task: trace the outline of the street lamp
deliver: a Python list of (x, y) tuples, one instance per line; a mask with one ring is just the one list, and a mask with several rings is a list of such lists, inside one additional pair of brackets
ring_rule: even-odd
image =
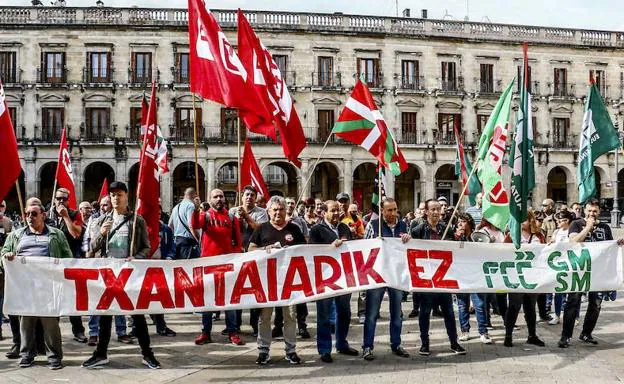
[(620, 142), (620, 148), (615, 149), (615, 179), (613, 184), (614, 192), (614, 197), (613, 208), (611, 212), (611, 226), (614, 228), (620, 228), (620, 216), (621, 212), (619, 209), (619, 189), (618, 185), (619, 173), (619, 152), (622, 145), (622, 140), (624, 132), (619, 131), (619, 126), (617, 116), (616, 116), (614, 125), (616, 129), (618, 134), (618, 138)]

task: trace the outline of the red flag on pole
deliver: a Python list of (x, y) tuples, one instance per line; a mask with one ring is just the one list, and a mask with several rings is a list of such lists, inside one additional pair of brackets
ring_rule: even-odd
[(240, 57), (245, 68), (252, 79), (256, 92), (266, 108), (273, 117), (276, 126), (279, 132), (285, 156), (298, 167), (302, 166), (298, 158), (306, 145), (306, 140), (302, 126), (287, 87), (284, 77), (269, 51), (265, 48), (255, 33), (240, 8), (238, 14), (238, 40)]
[(5, 95), (3, 87), (0, 81), (0, 144), (2, 147), (2, 161), (0, 161), (0, 202), (9, 193), (21, 173), (22, 169), (20, 164), (17, 143), (13, 127), (10, 117), (8, 108), (5, 99)]
[(67, 204), (68, 208), (76, 210), (77, 208), (75, 189), (72, 166), (66, 134), (66, 128), (64, 127), (62, 131), (61, 143), (60, 144), (56, 174), (56, 184), (57, 188), (64, 188), (70, 191), (68, 203)]
[(108, 180), (105, 178), (102, 185), (98, 200), (98, 202), (102, 202), (100, 201), (109, 194), (108, 187)]
[(232, 108), (236, 108), (240, 110), (246, 124), (252, 132), (265, 135), (276, 141), (276, 132), (271, 122), (272, 118), (268, 111), (253, 90), (251, 79), (232, 46), (221, 29), (213, 15), (202, 0), (189, 0), (188, 4), (189, 14), (190, 64), (190, 90), (205, 98)]
[(269, 195), (268, 189), (265, 183), (261, 172), (251, 148), (249, 139), (246, 139), (245, 144), (243, 158), (241, 164), (241, 189), (248, 185), (252, 185), (258, 192), (268, 199)]
[(157, 125), (156, 86), (153, 82), (146, 122), (146, 128), (143, 138), (143, 143), (140, 158), (140, 165), (137, 189), (137, 213), (141, 215), (145, 220), (147, 226), (151, 249), (150, 256), (158, 249), (159, 241), (160, 218), (159, 216), (160, 184), (158, 168), (156, 161), (157, 153)]

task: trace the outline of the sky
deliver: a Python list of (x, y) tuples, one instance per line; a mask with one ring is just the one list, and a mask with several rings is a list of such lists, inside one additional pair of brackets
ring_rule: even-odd
[[(240, 7), (244, 9), (279, 11), (317, 12), (326, 13), (340, 12), (351, 14), (395, 16), (398, 2), (399, 15), (404, 8), (410, 8), (413, 16), (420, 16), (420, 9), (428, 9), (429, 18), (439, 19), (445, 17), (463, 21), (466, 16), (472, 21), (489, 21), (497, 23), (568, 27), (573, 28), (624, 31), (624, 7), (621, 0), (436, 0), (266, 0), (206, 0), (212, 9), (234, 9)], [(135, 5), (141, 7), (164, 7), (185, 8), (188, 0), (169, 0), (165, 2), (153, 0), (103, 0), (106, 6), (126, 7)], [(93, 6), (97, 0), (66, 0), (67, 6)], [(30, 5), (30, 0), (0, 0), (0, 5)], [(45, 4), (50, 4), (52, 0), (41, 0)]]

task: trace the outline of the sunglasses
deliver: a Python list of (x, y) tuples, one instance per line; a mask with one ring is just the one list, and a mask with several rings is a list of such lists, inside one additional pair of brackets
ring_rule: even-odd
[(63, 202), (64, 201), (68, 201), (68, 198), (66, 197), (55, 197), (55, 200)]
[(39, 214), (39, 212), (35, 211), (25, 212), (26, 217), (37, 217)]

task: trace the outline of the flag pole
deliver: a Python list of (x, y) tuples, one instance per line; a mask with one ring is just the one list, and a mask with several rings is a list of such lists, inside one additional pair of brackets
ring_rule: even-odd
[(313, 175), (314, 170), (320, 161), (320, 159), (322, 156), (332, 136), (331, 132), (326, 141), (315, 162), (312, 168), (310, 169), (308, 177), (305, 182), (305, 183), (302, 188), (302, 189), (295, 206), (298, 206), (303, 197), (304, 192), (307, 186), (310, 182)]
[[(241, 167), (241, 142), (240, 138), (241, 134), (240, 127), (240, 118), (237, 114), (237, 149), (238, 153), (237, 160), (237, 201), (239, 206), (242, 206), (241, 182), (241, 177), (242, 179), (241, 172), (242, 174)], [(265, 199), (269, 197), (266, 195)]]
[(464, 197), (469, 184), (471, 179), (475, 173), (478, 167), (480, 160), (478, 157), (476, 161), (473, 165), (473, 168), (469, 176), (464, 184), (463, 188), (457, 203), (455, 207), (452, 215), (448, 222), (442, 237), (441, 240), (444, 240), (450, 228), (451, 224), (457, 213), (459, 207)]
[(382, 199), (382, 166), (383, 165), (379, 164), (378, 171), (378, 218), (379, 224), (378, 231), (379, 239), (382, 239), (382, 222), (383, 218), (382, 213), (382, 208), (383, 204)]
[(19, 176), (15, 183), (16, 187), (17, 194), (21, 212), (22, 218), (25, 218), (25, 210), (23, 202), (22, 197), (21, 189), (19, 183)]
[(195, 165), (194, 163), (195, 179), (195, 186), (198, 197), (200, 193), (199, 184), (199, 178), (198, 155), (197, 131), (197, 123), (195, 101), (195, 96), (196, 95), (192, 94), (193, 122), (194, 149), (194, 157)]

